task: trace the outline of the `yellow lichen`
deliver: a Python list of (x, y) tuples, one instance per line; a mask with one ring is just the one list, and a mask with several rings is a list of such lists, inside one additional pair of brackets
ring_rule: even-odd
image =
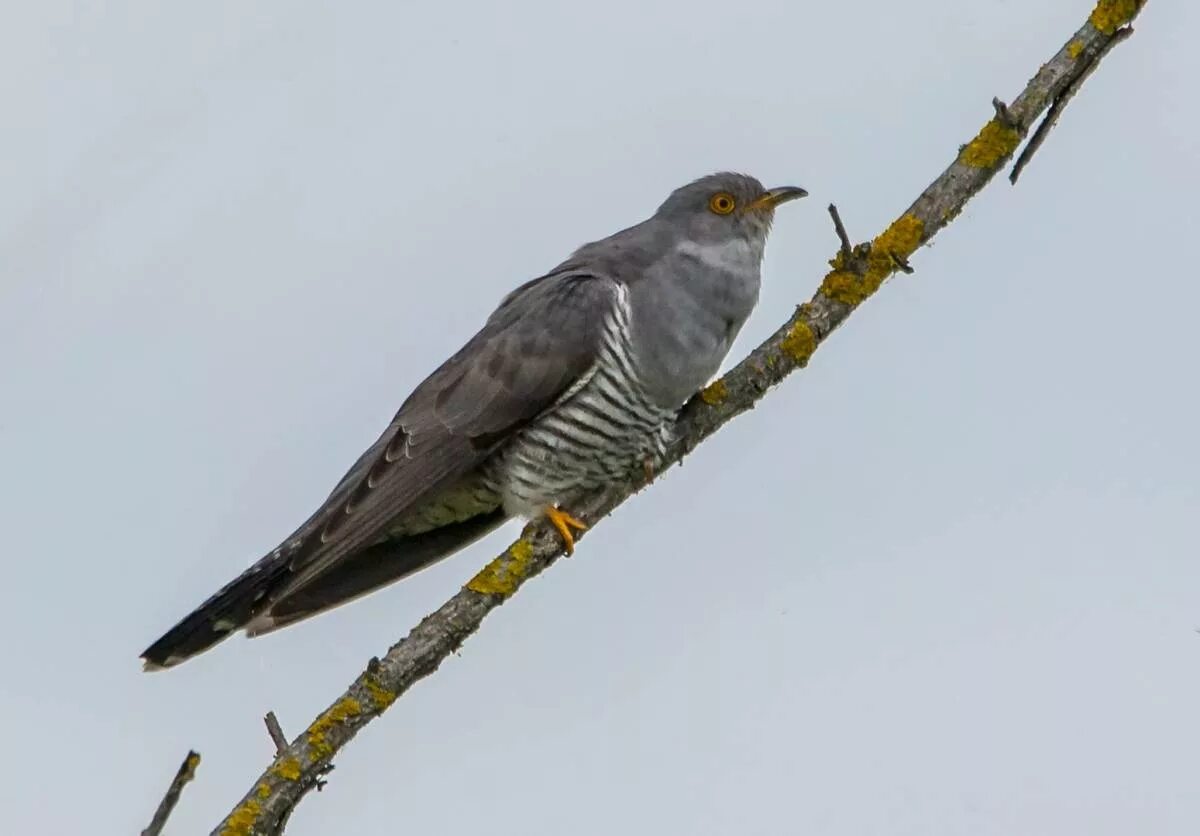
[(224, 826), (220, 832), (220, 836), (250, 836), (261, 812), (261, 807), (257, 800), (251, 799), (244, 801), (233, 810), (227, 819)]
[(310, 760), (315, 761), (331, 756), (334, 750), (326, 736), (329, 731), (362, 713), (362, 707), (358, 700), (348, 696), (341, 699), (317, 718), (307, 730), (306, 735), (310, 751)]
[(533, 550), (532, 543), (523, 537), (514, 544), (502, 555), (492, 561), (466, 584), (466, 588), (478, 593), (488, 595), (497, 595), (506, 598), (512, 595), (523, 580), (527, 577), (530, 567)]
[(914, 253), (921, 244), (925, 225), (921, 219), (911, 214), (905, 214), (892, 223), (885, 231), (875, 238), (871, 245), (871, 270), (882, 270), (889, 274), (896, 269), (895, 257), (906, 259)]
[(1084, 43), (1076, 38), (1067, 44), (1066, 50), (1069, 56), (1072, 60), (1077, 59), (1083, 51), (1084, 47)]
[(815, 351), (817, 344), (814, 333), (805, 321), (797, 321), (790, 329), (781, 343), (781, 349), (798, 365), (804, 365)]
[(1016, 129), (1002, 123), (997, 118), (993, 118), (984, 126), (973, 140), (963, 147), (958, 158), (962, 164), (976, 168), (990, 168), (997, 165), (1014, 151), (1020, 142), (1020, 134)]
[(728, 396), (728, 389), (726, 384), (723, 380), (718, 379), (702, 390), (700, 394), (701, 399), (707, 404), (711, 406), (718, 406), (724, 402)]
[(1120, 27), (1129, 22), (1136, 13), (1144, 0), (1099, 0), (1089, 19), (1090, 24), (1104, 35), (1111, 36)]
[(271, 790), (268, 784), (264, 783), (260, 783), (256, 789), (257, 795), (261, 798), (267, 798), (271, 795)]
[(363, 684), (369, 695), (377, 711), (381, 712), (387, 709), (395, 700), (397, 696), (394, 692), (384, 686), (374, 676), (368, 675), (364, 677)]
[(861, 278), (853, 272), (840, 270), (833, 270), (826, 275), (821, 284), (820, 293), (833, 300), (853, 307), (859, 304), (878, 289), (879, 283), (869, 284), (865, 277)]
[(826, 275), (819, 291), (828, 298), (853, 307), (859, 304), (875, 292), (886, 278), (898, 268), (897, 259), (906, 259), (920, 246), (924, 232), (924, 221), (911, 214), (905, 214), (895, 221), (882, 233), (872, 241), (864, 275), (848, 270), (840, 269), (841, 259), (834, 259), (835, 269)]
[(289, 757), (272, 766), (270, 772), (275, 775), (286, 780), (293, 781), (298, 780), (301, 775), (301, 767), (298, 759), (294, 757)]

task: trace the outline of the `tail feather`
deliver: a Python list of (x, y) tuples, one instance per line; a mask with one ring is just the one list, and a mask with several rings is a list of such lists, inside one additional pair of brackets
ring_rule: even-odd
[(288, 586), (294, 580), (289, 552), (276, 550), (253, 565), (175, 625), (141, 654), (146, 671), (168, 669), (208, 649), (243, 627), (250, 637), (270, 632), (345, 603), (407, 576), (455, 552), (504, 523), (508, 516), (499, 509), (415, 535), (374, 544), (347, 556), (300, 587)]
[(274, 631), (351, 601), (412, 574), (458, 551), (501, 525), (508, 517), (501, 508), (469, 519), (396, 540), (385, 541), (366, 548), (348, 557), (301, 587), (286, 591), (246, 625), (247, 636), (255, 636)]
[(268, 596), (290, 573), (289, 556), (277, 550), (258, 561), (212, 596), (168, 631), (141, 654), (146, 671), (168, 669), (210, 648), (234, 633), (269, 603)]

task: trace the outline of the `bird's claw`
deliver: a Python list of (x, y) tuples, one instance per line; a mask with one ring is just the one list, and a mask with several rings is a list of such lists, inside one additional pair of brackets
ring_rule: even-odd
[(573, 554), (575, 541), (572, 529), (579, 531), (587, 530), (588, 526), (568, 513), (558, 508), (551, 506), (545, 509), (545, 516), (558, 532), (563, 540), (567, 556)]

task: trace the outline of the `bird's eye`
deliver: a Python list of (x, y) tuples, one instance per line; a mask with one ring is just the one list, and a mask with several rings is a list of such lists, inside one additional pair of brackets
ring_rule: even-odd
[(733, 196), (727, 193), (721, 192), (715, 194), (710, 198), (709, 205), (709, 209), (714, 213), (720, 215), (727, 215), (732, 213), (736, 205)]

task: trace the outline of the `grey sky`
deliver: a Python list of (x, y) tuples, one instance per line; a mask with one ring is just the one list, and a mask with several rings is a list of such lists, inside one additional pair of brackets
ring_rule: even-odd
[[(1089, 12), (1090, 0), (799, 4), (613, 0), (583, 7), (551, 1), (510, 4), (391, 3), (11, 4), (0, 38), (4, 138), (0, 164), (0, 454), (8, 595), (0, 611), (7, 661), (0, 702), (6, 720), (0, 791), (11, 832), (131, 833), (143, 826), (186, 749), (205, 758), (173, 821), (172, 833), (207, 832), (246, 789), (271, 755), (260, 717), (271, 708), (294, 734), (360, 670), (507, 542), (513, 527), (403, 584), (273, 637), (232, 641), (168, 674), (143, 675), (136, 657), (143, 646), (299, 523), (382, 427), (411, 387), (469, 336), (507, 289), (553, 265), (575, 246), (647, 216), (675, 184), (725, 168), (808, 187), (813, 198), (781, 210), (767, 257), (763, 300), (734, 352), (740, 357), (811, 293), (836, 245), (823, 205), (834, 199), (857, 237), (873, 235), (934, 176), (989, 115), (991, 95), (1011, 96)], [(1200, 452), (1194, 245), (1200, 169), (1196, 3), (1157, 3), (1089, 83), (1015, 190), (997, 183), (839, 332), (804, 371), (595, 531), (578, 551), (490, 618), (481, 634), (345, 751), (326, 791), (304, 802), (288, 833), (717, 834), (1194, 834), (1200, 823), (1200, 560)]]

